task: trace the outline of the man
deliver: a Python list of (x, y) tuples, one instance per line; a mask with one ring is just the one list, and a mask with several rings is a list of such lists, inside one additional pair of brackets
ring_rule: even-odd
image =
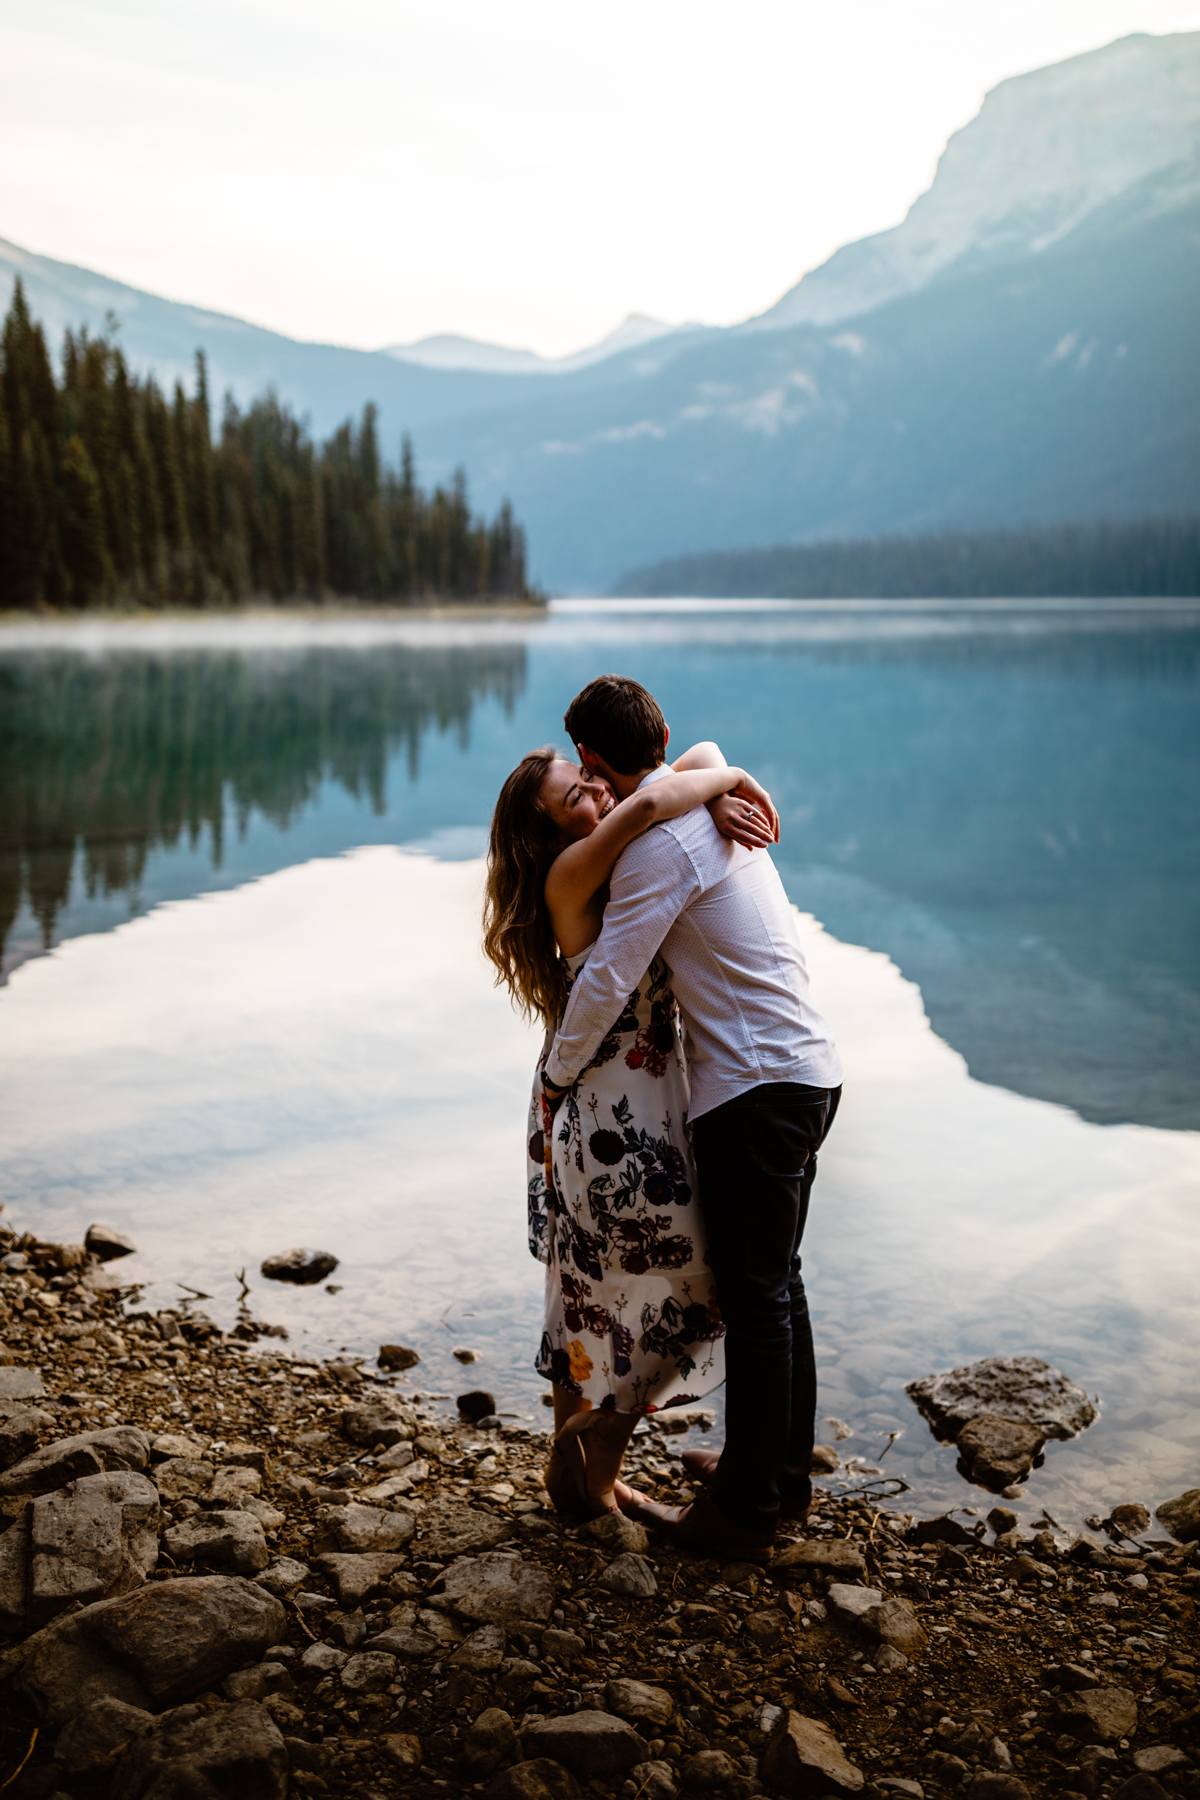
[[(576, 981), (544, 1070), (547, 1094), (553, 1106), (581, 1074), (657, 952), (668, 962), (685, 1027), (691, 1089), (690, 1119), (700, 1207), (727, 1334), (726, 1444), (723, 1453), (688, 1451), (684, 1461), (707, 1486), (690, 1506), (676, 1510), (644, 1504), (678, 1541), (699, 1549), (753, 1556), (766, 1550), (781, 1518), (803, 1519), (810, 1501), (816, 1391), (814, 1353), (799, 1256), (818, 1153), (840, 1101), (841, 1066), (827, 1026), (812, 1006), (793, 913), (770, 855), (747, 850), (721, 836), (705, 808), (649, 829), (625, 849), (614, 871), (602, 932)], [(564, 721), (583, 763), (608, 780), (621, 800), (662, 775), (669, 733), (661, 711), (649, 692), (629, 678), (605, 675), (572, 700)]]

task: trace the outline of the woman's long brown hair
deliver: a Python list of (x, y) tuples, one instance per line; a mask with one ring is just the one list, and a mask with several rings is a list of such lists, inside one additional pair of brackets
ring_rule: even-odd
[(566, 981), (544, 894), (547, 872), (562, 847), (561, 833), (539, 802), (540, 789), (557, 752), (550, 746), (527, 754), (504, 782), (496, 804), (490, 831), (483, 917), (485, 953), (497, 970), (496, 983), (506, 985), (519, 1009), (527, 1017), (539, 1016), (548, 1027), (556, 1024), (566, 1003)]

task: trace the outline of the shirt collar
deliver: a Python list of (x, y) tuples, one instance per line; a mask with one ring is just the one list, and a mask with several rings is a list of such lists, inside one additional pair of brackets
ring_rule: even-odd
[(638, 790), (642, 789), (655, 781), (671, 775), (674, 771), (670, 766), (665, 763), (649, 771), (638, 784)]

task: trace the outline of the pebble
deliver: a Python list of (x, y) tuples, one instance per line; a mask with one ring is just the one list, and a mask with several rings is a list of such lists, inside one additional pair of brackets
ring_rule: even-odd
[(599, 1575), (597, 1585), (614, 1594), (636, 1597), (647, 1597), (659, 1591), (653, 1564), (644, 1556), (633, 1552), (626, 1552), (615, 1558)]
[(406, 1345), (388, 1343), (380, 1346), (377, 1359), (379, 1367), (390, 1372), (403, 1372), (417, 1365), (421, 1360), (419, 1352), (415, 1349)]
[(338, 1258), (330, 1252), (303, 1248), (295, 1248), (267, 1258), (261, 1263), (261, 1274), (268, 1279), (303, 1285), (314, 1284), (323, 1280), (338, 1267)]

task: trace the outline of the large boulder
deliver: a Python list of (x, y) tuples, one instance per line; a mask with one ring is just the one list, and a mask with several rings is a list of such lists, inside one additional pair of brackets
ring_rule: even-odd
[(70, 1605), (87, 1604), (137, 1588), (157, 1564), (160, 1515), (158, 1491), (146, 1476), (130, 1469), (83, 1476), (61, 1489), (38, 1496), (29, 1505), (30, 1570), (28, 1624), (41, 1626)]
[(81, 1433), (58, 1440), (31, 1453), (0, 1474), (0, 1497), (37, 1495), (51, 1491), (81, 1477), (114, 1470), (144, 1471), (150, 1459), (150, 1442), (145, 1433), (131, 1426), (123, 1425)]
[(105, 1600), (55, 1619), (19, 1646), (8, 1667), (8, 1677), (51, 1725), (61, 1726), (83, 1706), (106, 1695), (149, 1710), (179, 1703), (218, 1683), (234, 1670), (258, 1659), (284, 1635), (286, 1614), (280, 1602), (257, 1584), (238, 1577), (210, 1576), (175, 1579), (148, 1584), (122, 1597)]
[(229, 1800), (229, 1796), (253, 1796), (255, 1800), (285, 1800), (288, 1788), (288, 1758), (283, 1736), (265, 1708), (249, 1700), (230, 1704), (180, 1706), (157, 1719), (129, 1745), (116, 1768), (111, 1789), (112, 1800)]
[(1030, 1356), (993, 1357), (912, 1382), (905, 1389), (938, 1436), (956, 1440), (964, 1425), (981, 1414), (993, 1414), (1035, 1427), (1043, 1438), (1069, 1439), (1090, 1425), (1096, 1416), (1095, 1405), (1083, 1389), (1041, 1358)]

